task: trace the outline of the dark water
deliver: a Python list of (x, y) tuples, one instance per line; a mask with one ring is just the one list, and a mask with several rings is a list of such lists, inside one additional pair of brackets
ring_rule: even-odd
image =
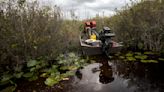
[(96, 57), (95, 59), (97, 63), (94, 63), (87, 66), (82, 69), (77, 70), (76, 72), (76, 76), (71, 77), (70, 80), (66, 81), (62, 81), (58, 84), (52, 87), (47, 87), (44, 83), (45, 79), (39, 79), (35, 81), (31, 82), (25, 81), (24, 80), (18, 83), (17, 87), (16, 92), (164, 92), (164, 62), (155, 63), (151, 63), (131, 62), (126, 62), (119, 60), (110, 60), (107, 58), (103, 56), (99, 57)]
[(91, 64), (76, 72), (77, 76), (74, 78), (74, 82), (72, 83), (73, 89), (72, 88), (71, 92), (164, 92), (164, 74), (163, 76), (164, 67), (163, 69), (164, 63), (162, 62), (161, 62), (157, 64), (153, 63), (145, 64), (138, 62), (125, 62), (118, 60), (111, 60), (105, 59), (101, 59), (97, 61), (99, 62)]

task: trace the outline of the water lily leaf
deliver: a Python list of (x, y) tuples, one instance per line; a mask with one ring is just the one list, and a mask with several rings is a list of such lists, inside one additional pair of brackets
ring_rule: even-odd
[(140, 52), (135, 52), (136, 55), (142, 55), (142, 53)]
[(131, 53), (127, 53), (126, 56), (128, 57), (132, 57), (134, 55)]
[(34, 73), (32, 72), (27, 72), (29, 73), (26, 73), (22, 76), (26, 78), (32, 77)]
[(30, 72), (36, 71), (36, 67), (32, 67), (31, 69), (30, 67)]
[(76, 57), (75, 53), (69, 53), (68, 56), (71, 57)]
[(27, 80), (32, 81), (39, 79), (38, 78), (38, 76), (36, 75), (34, 75)]
[(39, 70), (37, 69), (43, 68), (39, 65), (36, 65), (36, 69)]
[(10, 74), (4, 74), (2, 77), (2, 78), (0, 82), (5, 82), (10, 80), (13, 76)]
[(158, 63), (158, 61), (156, 60), (141, 60), (142, 63)]
[(75, 70), (79, 67), (75, 66), (69, 66), (68, 69), (71, 70)]
[(31, 60), (27, 62), (27, 67), (32, 67), (37, 65), (38, 64), (36, 60)]
[(148, 56), (146, 55), (136, 55), (135, 58), (137, 59), (141, 59), (142, 60), (147, 59)]
[(133, 57), (126, 57), (128, 61), (135, 61), (137, 60)]
[(60, 75), (60, 72), (52, 72), (50, 75), (54, 77)]
[(144, 52), (145, 55), (152, 55), (156, 53), (150, 52)]
[(68, 66), (63, 66), (59, 68), (61, 69), (59, 70), (68, 70)]
[(164, 58), (158, 58), (158, 60), (163, 61), (164, 61)]
[(16, 88), (16, 86), (10, 86), (2, 90), (0, 90), (0, 92), (14, 92)]
[(52, 86), (56, 84), (60, 81), (60, 77), (58, 76), (54, 77), (48, 77), (44, 83), (49, 86)]
[(43, 73), (39, 76), (44, 78), (48, 77), (48, 73)]
[(21, 78), (23, 74), (23, 72), (18, 72), (20, 73), (14, 73), (14, 76), (17, 78)]
[(125, 57), (123, 56), (119, 56), (120, 59), (125, 59)]

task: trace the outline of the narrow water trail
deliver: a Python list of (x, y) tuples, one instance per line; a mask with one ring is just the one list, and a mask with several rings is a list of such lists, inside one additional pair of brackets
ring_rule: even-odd
[(164, 77), (162, 73), (164, 64), (163, 63), (153, 64), (155, 63), (145, 64), (137, 62), (133, 62), (129, 63), (130, 62), (125, 62), (118, 60), (110, 60), (107, 58), (103, 56), (96, 58), (96, 61), (98, 62), (89, 65), (80, 70), (77, 71), (75, 76), (71, 85), (73, 86), (71, 90), (68, 92), (164, 92)]

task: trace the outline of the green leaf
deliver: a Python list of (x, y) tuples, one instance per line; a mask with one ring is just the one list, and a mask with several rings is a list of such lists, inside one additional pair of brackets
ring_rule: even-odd
[(10, 81), (11, 78), (13, 78), (13, 75), (9, 74), (4, 74), (2, 77), (1, 82), (0, 80), (1, 84), (3, 82)]
[(14, 76), (17, 78), (21, 78), (23, 74), (23, 72), (18, 72), (20, 73), (14, 73)]
[(135, 61), (137, 60), (133, 57), (126, 57), (128, 61)]
[(141, 59), (142, 60), (147, 59), (148, 56), (146, 55), (136, 55), (135, 58), (137, 59)]
[(27, 67), (32, 67), (37, 65), (38, 64), (36, 60), (31, 60), (27, 62)]
[(126, 56), (128, 57), (132, 57), (134, 55), (131, 53), (127, 53)]
[(148, 55), (152, 55), (156, 53), (150, 52), (144, 52), (144, 54)]
[(158, 61), (156, 60), (141, 60), (142, 63), (158, 63)]
[(30, 70), (30, 72), (33, 72), (37, 70), (36, 67), (32, 67)]
[(16, 86), (10, 86), (2, 90), (0, 90), (0, 92), (14, 92), (16, 88)]
[(42, 68), (41, 65), (36, 65), (36, 67), (37, 71), (38, 69)]
[(60, 75), (60, 72), (52, 72), (50, 75), (54, 77)]
[(55, 76), (57, 77), (48, 77), (44, 83), (49, 86), (52, 86), (58, 83), (59, 83), (60, 79), (61, 80), (60, 76)]
[(48, 73), (43, 73), (39, 76), (44, 78), (48, 77)]
[(142, 53), (140, 52), (135, 52), (136, 55), (142, 55)]
[(71, 57), (76, 57), (75, 53), (69, 53), (68, 56)]
[(38, 78), (38, 76), (36, 75), (34, 75), (27, 80), (32, 81), (39, 79)]
[(119, 56), (120, 59), (125, 59), (125, 57), (123, 56)]
[(164, 61), (164, 58), (158, 58), (158, 60), (163, 61)]
[(17, 48), (18, 44), (16, 43), (17, 44), (13, 44), (12, 43), (11, 48)]
[(34, 73), (32, 72), (27, 72), (29, 73), (26, 73), (22, 76), (26, 78), (32, 77)]

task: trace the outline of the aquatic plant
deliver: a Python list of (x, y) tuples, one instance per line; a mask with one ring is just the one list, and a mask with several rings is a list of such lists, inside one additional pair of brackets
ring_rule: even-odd
[(164, 58), (158, 58), (158, 60), (163, 61), (164, 61)]
[(146, 55), (136, 55), (135, 58), (137, 59), (141, 59), (142, 60), (147, 59), (148, 56)]
[[(40, 76), (44, 77), (48, 76), (45, 81), (45, 84), (49, 86), (52, 86), (58, 83), (62, 80), (65, 79), (70, 76), (74, 75), (74, 70), (75, 70), (85, 65), (86, 65), (86, 60), (82, 59), (79, 57), (74, 53), (69, 53), (67, 54), (63, 55), (65, 54), (58, 55), (60, 56), (58, 57), (57, 58), (58, 65), (59, 64), (62, 66), (60, 67), (56, 65), (51, 65), (53, 66)], [(60, 71), (65, 71), (64, 73)]]
[(156, 60), (141, 60), (142, 63), (158, 63), (158, 61)]
[(129, 61), (136, 61), (136, 59), (135, 58), (131, 56), (132, 57), (129, 56), (125, 58)]

